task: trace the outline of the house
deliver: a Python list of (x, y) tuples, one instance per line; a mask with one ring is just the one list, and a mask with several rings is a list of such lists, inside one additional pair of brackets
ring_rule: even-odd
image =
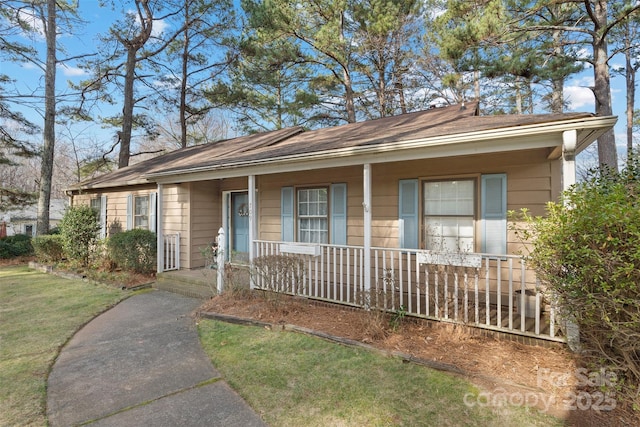
[[(0, 212), (0, 224), (4, 224), (6, 228), (6, 235), (10, 236), (18, 234), (23, 234), (34, 237), (36, 233), (37, 217), (37, 205), (33, 204), (18, 209), (14, 209), (4, 212)], [(63, 217), (68, 203), (66, 199), (51, 199), (50, 204), (50, 228), (57, 227)]]
[[(252, 277), (252, 287), (272, 288), (269, 275), (276, 277), (279, 290), (308, 297), (360, 306), (382, 302), (387, 310), (403, 309), (412, 315), (556, 341), (565, 340), (557, 326), (553, 306), (548, 308), (536, 279), (519, 254), (522, 244), (507, 227), (507, 211), (525, 208), (537, 215), (575, 181), (574, 156), (615, 125), (616, 117), (597, 117), (588, 113), (479, 116), (477, 102), (463, 104), (312, 131), (295, 127), (181, 149), (113, 172), (69, 189), (72, 204), (90, 204), (100, 210), (103, 236), (135, 227), (157, 231), (159, 252), (158, 271), (198, 269), (206, 265), (203, 249), (211, 246), (221, 229), (225, 237), (222, 252), (229, 263), (249, 263), (261, 271)], [(277, 265), (278, 255), (297, 259), (295, 267)], [(261, 261), (273, 257), (271, 267)]]

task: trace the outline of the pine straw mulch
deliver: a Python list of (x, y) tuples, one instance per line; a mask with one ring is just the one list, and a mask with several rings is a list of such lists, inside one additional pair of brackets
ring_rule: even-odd
[[(513, 341), (472, 333), (475, 329), (406, 317), (400, 320), (397, 327), (392, 328), (390, 315), (383, 319), (379, 312), (367, 312), (358, 309), (297, 298), (281, 296), (274, 299), (258, 292), (245, 292), (221, 294), (205, 302), (198, 310), (201, 315), (214, 317), (218, 314), (270, 324), (274, 328), (295, 325), (292, 329), (317, 331), (322, 336), (334, 337), (339, 342), (351, 340), (415, 362), (463, 376), (478, 386), (489, 398), (516, 399), (523, 396), (530, 405), (542, 410), (544, 402), (554, 402), (549, 407), (549, 413), (567, 420), (567, 425), (578, 426), (612, 426), (629, 425), (629, 420), (619, 408), (613, 411), (600, 412), (593, 410), (567, 410), (563, 402), (584, 390), (576, 388), (576, 370), (579, 366), (576, 357), (564, 345), (538, 346), (525, 345)], [(563, 378), (568, 380), (565, 386), (561, 383)]]

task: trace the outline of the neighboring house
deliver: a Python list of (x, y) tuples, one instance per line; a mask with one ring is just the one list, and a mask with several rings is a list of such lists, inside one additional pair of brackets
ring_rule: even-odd
[[(214, 241), (221, 227), (226, 236), (225, 255), (232, 260), (255, 260), (265, 255), (288, 254), (301, 258), (296, 286), (285, 291), (319, 299), (362, 305), (362, 295), (377, 292), (391, 298), (388, 309), (404, 308), (410, 314), (443, 320), (470, 322), (482, 327), (559, 340), (553, 318), (543, 317), (544, 303), (537, 292), (536, 278), (517, 255), (522, 245), (507, 228), (507, 211), (526, 208), (536, 215), (544, 214), (545, 205), (575, 181), (574, 156), (615, 125), (616, 117), (599, 117), (586, 113), (527, 115), (478, 116), (478, 104), (474, 102), (312, 131), (296, 127), (181, 149), (74, 186), (69, 192), (73, 204), (90, 204), (100, 210), (103, 235), (137, 227), (158, 231), (159, 255), (158, 272), (173, 268), (192, 269), (204, 266), (203, 250)], [(253, 287), (264, 287), (260, 278), (254, 278)]]
[[(37, 217), (37, 204), (29, 205), (19, 209), (13, 209), (6, 212), (0, 212), (0, 223), (5, 223), (7, 236), (19, 234), (25, 234), (33, 237), (36, 233)], [(51, 199), (50, 204), (50, 228), (56, 227), (62, 219), (68, 203), (66, 199)]]

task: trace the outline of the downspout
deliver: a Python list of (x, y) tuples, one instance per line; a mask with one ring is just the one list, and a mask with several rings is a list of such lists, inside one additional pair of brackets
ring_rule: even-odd
[(156, 216), (157, 226), (156, 224), (157, 244), (157, 273), (162, 273), (164, 269), (164, 250), (163, 227), (163, 200), (162, 193), (163, 185), (159, 183), (157, 185), (156, 209), (157, 211)]
[[(248, 178), (249, 224), (249, 261), (252, 266), (255, 255), (254, 243), (256, 235), (256, 223), (257, 225), (256, 216), (256, 184), (255, 175), (249, 175)], [(254, 289), (255, 285), (252, 275), (250, 275), (250, 289)]]
[(371, 164), (364, 164), (363, 169), (363, 200), (364, 222), (364, 288), (365, 292), (369, 292), (371, 288), (371, 229), (372, 221), (371, 202), (372, 196), (371, 187), (372, 183), (371, 174)]

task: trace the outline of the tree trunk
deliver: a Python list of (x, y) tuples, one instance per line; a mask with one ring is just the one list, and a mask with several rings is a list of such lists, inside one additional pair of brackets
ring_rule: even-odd
[[(189, 26), (185, 25), (182, 56), (182, 74), (180, 94), (179, 116), (181, 132), (180, 141), (182, 149), (183, 148), (187, 147), (187, 129), (186, 104), (187, 90), (188, 70), (190, 41), (189, 32)], [(185, 24), (187, 24), (190, 20), (190, 9), (189, 11), (190, 2), (186, 0), (184, 13), (185, 19)]]
[[(551, 101), (551, 113), (563, 113), (563, 93), (564, 83), (563, 78), (553, 78), (551, 81), (552, 88)], [(564, 53), (561, 41), (561, 32), (558, 30), (554, 30), (552, 34), (553, 42), (554, 45), (553, 50), (556, 57), (560, 58)]]
[(45, 82), (45, 111), (43, 135), (43, 146), (39, 192), (38, 207), (38, 214), (36, 230), (36, 235), (43, 235), (49, 233), (50, 213), (50, 205), (54, 156), (55, 144), (55, 117), (56, 101), (55, 90), (56, 68), (56, 34), (57, 30), (56, 17), (56, 0), (47, 0), (47, 18), (45, 30), (46, 38), (46, 59)]
[(120, 146), (118, 168), (122, 168), (128, 166), (129, 162), (133, 120), (134, 98), (134, 86), (136, 59), (137, 49), (128, 46), (124, 86), (124, 99), (122, 123), (122, 130), (120, 134)]
[(119, 135), (120, 141), (120, 150), (119, 155), (118, 168), (122, 168), (128, 166), (129, 162), (133, 122), (133, 114), (135, 102), (134, 95), (135, 69), (138, 62), (137, 53), (145, 44), (149, 39), (151, 35), (153, 22), (153, 13), (149, 5), (149, 0), (136, 0), (141, 27), (140, 33), (131, 39), (124, 39), (116, 35), (117, 39), (127, 49), (127, 56), (125, 68), (124, 94), (122, 125), (122, 130)]
[[(595, 83), (593, 91), (595, 96), (595, 113), (599, 116), (612, 116), (611, 92), (609, 68), (608, 63), (608, 51), (606, 35), (600, 35), (600, 30), (606, 26), (607, 18), (607, 5), (606, 0), (599, 0), (595, 2), (594, 13), (595, 24), (593, 41), (594, 63), (594, 77)], [(612, 170), (618, 172), (617, 154), (614, 130), (610, 129), (598, 139), (598, 150), (599, 164), (608, 167)]]
[(626, 122), (627, 152), (627, 160), (631, 161), (633, 154), (633, 118), (635, 99), (635, 79), (636, 67), (633, 66), (632, 61), (632, 43), (629, 24), (626, 24), (625, 43), (625, 62), (626, 60), (625, 71), (626, 89), (627, 93), (626, 98)]
[[(347, 54), (344, 59), (344, 63), (341, 64), (343, 72), (343, 84), (345, 88), (345, 107), (348, 123), (355, 123), (356, 119), (354, 95), (351, 77), (349, 69), (349, 60)], [(340, 16), (340, 33), (339, 38), (341, 46), (345, 46), (344, 27), (344, 16), (345, 12), (343, 11)]]

